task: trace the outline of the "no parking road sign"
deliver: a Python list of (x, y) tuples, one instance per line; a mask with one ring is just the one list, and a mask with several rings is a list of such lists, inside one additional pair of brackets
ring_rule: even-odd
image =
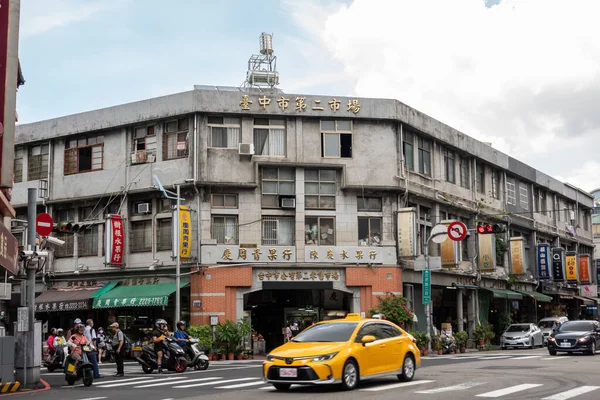
[(465, 224), (459, 221), (455, 221), (448, 226), (448, 235), (452, 241), (460, 241), (466, 238), (467, 234), (467, 228)]

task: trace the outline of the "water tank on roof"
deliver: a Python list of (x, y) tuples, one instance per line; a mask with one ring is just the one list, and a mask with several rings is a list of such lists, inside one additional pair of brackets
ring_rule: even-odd
[(272, 34), (265, 33), (263, 32), (260, 37), (260, 53), (264, 55), (269, 55), (273, 54), (273, 47)]

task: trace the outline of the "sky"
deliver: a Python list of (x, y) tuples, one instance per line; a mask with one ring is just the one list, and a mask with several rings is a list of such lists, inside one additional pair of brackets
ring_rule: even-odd
[(152, 0), (22, 0), (19, 55), (26, 84), (19, 89), (17, 103), (20, 124), (191, 90), (194, 84), (240, 86), (244, 79), (249, 56), (258, 52), (260, 32), (273, 33), (281, 90), (290, 93), (386, 98), (396, 99), (554, 177), (589, 191), (600, 187), (600, 161), (596, 155), (600, 147), (600, 49), (596, 19), (600, 12), (599, 0), (280, 0), (247, 1), (243, 0), (173, 0), (169, 2)]

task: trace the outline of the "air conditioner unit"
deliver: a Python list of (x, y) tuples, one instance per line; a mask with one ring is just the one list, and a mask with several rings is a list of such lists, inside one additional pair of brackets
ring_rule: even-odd
[(150, 203), (141, 203), (137, 205), (137, 213), (140, 214), (145, 214), (150, 213)]
[(240, 143), (239, 146), (239, 155), (247, 155), (251, 156), (255, 154), (254, 145), (255, 144), (249, 143)]
[(287, 197), (281, 197), (280, 200), (280, 206), (281, 208), (294, 209), (295, 207), (295, 198)]

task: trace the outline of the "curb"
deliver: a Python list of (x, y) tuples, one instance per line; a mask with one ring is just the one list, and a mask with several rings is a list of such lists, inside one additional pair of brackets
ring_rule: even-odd
[(0, 393), (6, 393), (15, 392), (19, 389), (20, 385), (21, 384), (17, 381), (18, 382), (12, 382), (0, 383)]
[[(34, 393), (45, 391), (51, 389), (51, 386), (44, 380), (40, 378), (40, 382), (45, 386), (43, 388), (31, 390), (23, 389), (19, 392), (15, 391), (20, 387), (20, 382), (11, 382), (4, 384), (0, 383), (0, 387), (3, 387), (0, 391), (0, 398), (14, 395)], [(8, 392), (8, 390), (5, 391), (7, 385), (9, 385), (12, 384), (14, 389), (10, 391), (11, 393)]]

